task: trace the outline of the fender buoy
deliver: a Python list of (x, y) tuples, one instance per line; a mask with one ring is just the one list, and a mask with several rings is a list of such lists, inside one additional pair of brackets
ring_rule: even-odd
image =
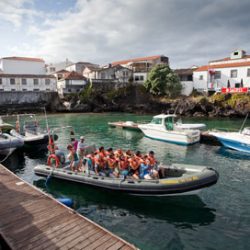
[(48, 166), (51, 166), (52, 162), (51, 161), (53, 158), (55, 161), (56, 167), (59, 167), (60, 163), (59, 159), (58, 158), (55, 154), (51, 154), (48, 158), (47, 163)]

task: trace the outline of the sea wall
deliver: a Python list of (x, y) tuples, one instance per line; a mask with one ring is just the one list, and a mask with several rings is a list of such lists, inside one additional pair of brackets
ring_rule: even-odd
[(59, 102), (59, 98), (57, 93), (55, 92), (40, 92), (26, 91), (28, 92), (18, 91), (13, 92), (3, 91), (5, 92), (0, 92), (0, 113), (2, 114), (7, 112), (22, 111), (33, 111), (31, 110), (37, 111), (41, 110), (42, 107), (46, 107), (47, 109), (52, 111), (55, 109)]

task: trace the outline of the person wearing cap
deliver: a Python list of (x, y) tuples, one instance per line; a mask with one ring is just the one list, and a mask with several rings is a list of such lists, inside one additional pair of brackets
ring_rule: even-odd
[(81, 136), (77, 146), (77, 154), (79, 158), (79, 159), (83, 159), (84, 155), (85, 157), (85, 152), (86, 144), (84, 142), (85, 138), (82, 136)]

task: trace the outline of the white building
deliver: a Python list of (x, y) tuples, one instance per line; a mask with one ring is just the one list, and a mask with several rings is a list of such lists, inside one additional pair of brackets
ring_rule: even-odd
[(58, 80), (57, 85), (58, 92), (62, 97), (64, 94), (77, 93), (78, 93), (83, 89), (87, 82), (86, 78), (80, 74), (74, 71), (73, 71), (64, 75), (64, 77)]
[(112, 66), (119, 65), (131, 69), (133, 72), (133, 78), (134, 82), (139, 83), (144, 83), (146, 79), (147, 81), (148, 75), (148, 74), (152, 68), (156, 65), (160, 64), (164, 64), (168, 65), (169, 63), (169, 58), (163, 55), (158, 55), (154, 56), (144, 57), (130, 59), (126, 60), (118, 61), (112, 63)]
[(71, 72), (72, 71), (74, 71), (82, 75), (83, 75), (83, 72), (86, 67), (99, 67), (99, 65), (88, 62), (78, 62), (76, 63), (72, 63), (72, 64), (67, 66), (65, 69)]
[(127, 68), (120, 65), (116, 65), (112, 66), (110, 63), (109, 65), (102, 67), (94, 67), (90, 66), (86, 67), (83, 71), (83, 75), (87, 78), (93, 80), (99, 80), (104, 82), (105, 81), (109, 81), (122, 82), (126, 83), (127, 82), (133, 77), (133, 73), (132, 70)]
[(7, 57), (0, 59), (0, 91), (51, 91), (53, 92), (57, 91), (56, 84), (56, 78), (50, 75), (46, 75), (45, 64), (44, 60), (39, 58), (14, 57)]
[(250, 55), (246, 55), (246, 51), (237, 49), (239, 50), (233, 51), (229, 57), (222, 59), (209, 62), (209, 64), (198, 68), (194, 71), (193, 78), (194, 84), (194, 88), (201, 91), (218, 90), (224, 87), (237, 88), (244, 86), (250, 88)]
[(173, 71), (178, 75), (178, 76), (182, 85), (182, 89), (181, 94), (184, 95), (188, 96), (189, 95), (192, 93), (194, 87), (193, 78), (193, 71), (198, 68), (196, 66), (192, 66), (194, 67), (183, 69), (177, 69)]

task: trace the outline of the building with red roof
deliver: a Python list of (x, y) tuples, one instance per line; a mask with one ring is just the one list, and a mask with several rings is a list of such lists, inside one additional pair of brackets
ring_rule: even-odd
[(222, 59), (210, 61), (207, 65), (202, 66), (196, 69), (193, 74), (194, 88), (200, 90), (219, 90), (222, 88), (240, 88), (245, 87), (250, 88), (250, 55), (247, 55), (245, 51), (239, 49), (232, 52), (230, 56)]

